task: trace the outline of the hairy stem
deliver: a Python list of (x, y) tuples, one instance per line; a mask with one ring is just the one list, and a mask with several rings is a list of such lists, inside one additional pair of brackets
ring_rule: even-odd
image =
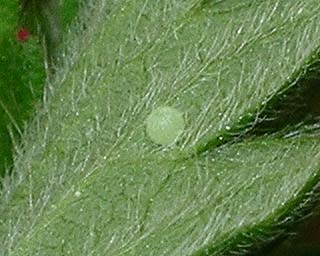
[(52, 67), (57, 57), (57, 49), (62, 37), (61, 10), (61, 6), (60, 1), (52, 0), (22, 0), (21, 5), (21, 11), (22, 23), (39, 33), (41, 38), (44, 40), (45, 49), (47, 60), (49, 67)]

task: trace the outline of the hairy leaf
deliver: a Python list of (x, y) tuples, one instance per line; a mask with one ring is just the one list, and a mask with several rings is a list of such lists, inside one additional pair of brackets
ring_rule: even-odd
[[(248, 116), (258, 116), (269, 102), (284, 90), (292, 87), (301, 76), (317, 59), (320, 40), (318, 0), (310, 0), (301, 2), (272, 0), (268, 1), (175, 1), (121, 0), (108, 7), (108, 1), (98, 0), (85, 13), (83, 29), (72, 31), (67, 41), (76, 43), (70, 46), (66, 58), (49, 89), (49, 97), (29, 128), (16, 159), (15, 178), (7, 181), (2, 197), (0, 229), (4, 246), (1, 252), (13, 255), (153, 255), (226, 255), (232, 253), (244, 253), (253, 243), (279, 233), (280, 221), (289, 223), (305, 205), (318, 180), (320, 143), (317, 132), (308, 133), (303, 130), (295, 136), (269, 136), (232, 142), (216, 147), (209, 142), (228, 133)], [(170, 106), (184, 113), (185, 130), (177, 142), (169, 145), (157, 145), (147, 136), (145, 120), (154, 108)]]

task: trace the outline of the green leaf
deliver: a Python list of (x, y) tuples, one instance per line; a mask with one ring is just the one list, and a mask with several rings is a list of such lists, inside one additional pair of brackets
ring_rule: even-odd
[[(72, 30), (67, 42), (76, 42), (69, 49), (67, 56), (49, 90), (50, 96), (29, 127), (15, 162), (15, 176), (5, 181), (0, 211), (1, 215), (0, 230), (3, 254), (18, 255), (169, 255), (226, 255), (232, 252), (240, 254), (262, 240), (269, 240), (281, 233), (282, 229), (304, 209), (318, 181), (320, 160), (318, 136), (314, 130), (311, 134), (302, 131), (296, 136), (265, 136), (258, 138), (230, 142), (216, 147), (211, 142), (231, 133), (242, 122), (251, 122), (247, 117), (259, 116), (271, 98), (275, 99), (285, 90), (294, 86), (296, 82), (317, 59), (320, 41), (318, 0), (308, 0), (303, 2), (283, 1), (195, 1), (160, 1), (122, 0), (112, 4), (112, 8), (101, 0), (85, 12), (86, 27), (80, 32)], [(146, 119), (154, 109), (167, 106), (177, 109), (184, 115), (185, 128), (177, 143), (159, 146), (151, 140), (146, 132)]]

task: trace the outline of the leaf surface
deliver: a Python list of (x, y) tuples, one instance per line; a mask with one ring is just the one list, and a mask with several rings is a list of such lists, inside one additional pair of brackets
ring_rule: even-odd
[[(320, 7), (316, 0), (300, 2), (286, 1), (217, 1), (124, 1), (115, 4), (106, 18), (107, 5), (105, 1), (97, 1), (88, 27), (80, 37), (76, 48), (70, 48), (70, 57), (57, 75), (52, 95), (34, 121), (25, 137), (25, 146), (16, 160), (16, 177), (4, 192), (1, 208), (1, 234), (7, 251), (14, 255), (68, 255), (225, 255), (231, 251), (241, 251), (231, 243), (239, 235), (268, 222), (262, 233), (275, 226), (281, 217), (290, 216), (289, 205), (301, 197), (302, 188), (311, 191), (319, 170), (319, 137), (301, 133), (291, 138), (269, 136), (207, 148), (202, 154), (194, 154), (205, 145), (231, 130), (246, 116), (260, 113), (269, 100), (291, 86), (315, 60), (320, 43), (319, 19), (318, 15)], [(161, 146), (152, 143), (145, 131), (145, 120), (152, 110), (160, 106), (171, 106), (184, 113), (186, 128), (177, 145)], [(239, 243), (248, 246), (253, 241), (245, 237)]]

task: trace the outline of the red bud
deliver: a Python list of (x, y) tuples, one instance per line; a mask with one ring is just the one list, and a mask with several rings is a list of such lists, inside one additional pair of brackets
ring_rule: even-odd
[(28, 39), (30, 35), (30, 33), (28, 29), (24, 28), (20, 28), (17, 33), (17, 40), (22, 43), (23, 43), (28, 40)]

